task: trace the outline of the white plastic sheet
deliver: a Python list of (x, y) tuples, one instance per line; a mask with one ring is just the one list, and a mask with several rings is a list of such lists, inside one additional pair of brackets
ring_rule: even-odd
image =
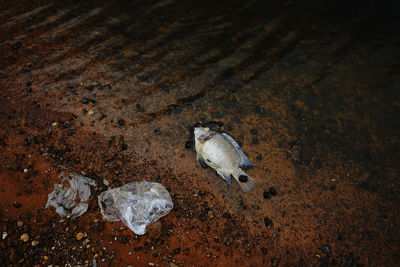
[[(48, 195), (48, 200), (46, 204), (45, 208), (52, 206), (56, 208), (56, 212), (63, 218), (73, 218), (78, 217), (85, 213), (88, 208), (88, 204), (91, 193), (89, 185), (96, 185), (95, 181), (91, 179), (81, 175), (74, 173), (72, 173), (66, 177), (63, 173), (59, 176), (63, 178), (60, 184), (54, 184), (54, 191)], [(65, 181), (69, 182), (70, 187), (64, 187), (62, 183)]]
[(98, 196), (98, 202), (102, 213), (105, 219), (111, 222), (120, 221), (120, 220), (132, 230), (136, 235), (142, 235), (146, 233), (146, 226), (156, 221), (167, 214), (174, 206), (169, 193), (164, 186), (158, 183), (146, 182), (132, 182), (121, 187), (112, 189), (109, 189)]

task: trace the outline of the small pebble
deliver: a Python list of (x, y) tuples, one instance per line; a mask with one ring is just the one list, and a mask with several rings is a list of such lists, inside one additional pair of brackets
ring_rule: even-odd
[(18, 227), (22, 227), (24, 223), (22, 221), (18, 221), (17, 224)]
[(267, 217), (265, 217), (264, 220), (265, 226), (268, 227), (272, 224), (272, 221)]
[(15, 161), (11, 162), (6, 163), (6, 167), (9, 169), (18, 171), (18, 169), (19, 171), (21, 167), (19, 163)]
[(190, 149), (193, 148), (193, 142), (190, 140), (189, 140), (185, 142), (185, 147), (186, 149)]
[(229, 219), (231, 218), (231, 215), (228, 213), (224, 213), (223, 215), (222, 213), (222, 218)]
[(3, 240), (6, 239), (8, 235), (7, 232), (3, 232), (2, 234), (2, 238)]
[(104, 178), (103, 180), (103, 184), (108, 187), (109, 187), (110, 184), (109, 181)]
[(20, 208), (22, 206), (21, 203), (17, 202), (13, 202), (13, 206), (16, 208)]
[(239, 176), (239, 181), (244, 183), (248, 181), (248, 177), (244, 175), (240, 175), (242, 176)]
[(53, 122), (52, 125), (54, 127), (58, 125), (58, 123), (57, 122)]
[(252, 140), (252, 144), (256, 144), (255, 145), (259, 144), (259, 139), (256, 137), (255, 136)]
[(267, 255), (267, 249), (264, 247), (262, 247), (261, 250), (264, 255)]
[(76, 238), (77, 240), (81, 240), (84, 236), (84, 234), (80, 232), (76, 234)]
[(39, 244), (39, 241), (37, 240), (33, 240), (31, 243), (32, 246), (35, 246)]
[(173, 250), (172, 253), (173, 254), (175, 255), (180, 253), (181, 252), (181, 248), (177, 248)]
[(17, 50), (22, 47), (22, 43), (20, 42), (18, 42), (11, 45), (12, 50), (13, 49)]
[(326, 245), (322, 247), (322, 251), (326, 254), (329, 254), (330, 252), (330, 247)]
[(208, 211), (208, 217), (211, 219), (215, 218), (214, 217), (214, 213), (212, 211)]
[(269, 193), (273, 196), (275, 196), (277, 193), (276, 189), (274, 187), (270, 187), (269, 189)]
[(94, 113), (94, 111), (93, 110), (89, 110), (88, 115), (93, 115)]
[(25, 233), (21, 235), (20, 239), (24, 242), (28, 242), (29, 240), (29, 235), (26, 233)]

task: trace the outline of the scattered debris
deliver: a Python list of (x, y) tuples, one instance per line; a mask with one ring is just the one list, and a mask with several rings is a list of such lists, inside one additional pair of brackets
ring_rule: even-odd
[(98, 202), (102, 213), (105, 219), (111, 222), (120, 221), (120, 220), (138, 235), (142, 235), (146, 233), (146, 226), (156, 221), (167, 214), (174, 207), (169, 192), (160, 183), (142, 182), (132, 182), (118, 188), (110, 189), (99, 195)]
[(84, 236), (84, 234), (80, 232), (76, 234), (76, 238), (78, 241), (82, 239)]
[(26, 233), (25, 233), (21, 235), (20, 239), (24, 242), (28, 242), (29, 240), (29, 235)]
[[(63, 177), (61, 184), (54, 184), (54, 191), (48, 195), (48, 200), (46, 204), (45, 208), (52, 206), (56, 208), (56, 212), (62, 217), (70, 218), (70, 217), (74, 218), (80, 216), (87, 211), (88, 207), (88, 203), (91, 193), (89, 185), (95, 186), (96, 182), (91, 179), (76, 173), (72, 173), (65, 177), (63, 172), (59, 177)], [(68, 188), (64, 188), (63, 183), (64, 181), (68, 181), (71, 186)], [(79, 195), (79, 204), (76, 200)]]

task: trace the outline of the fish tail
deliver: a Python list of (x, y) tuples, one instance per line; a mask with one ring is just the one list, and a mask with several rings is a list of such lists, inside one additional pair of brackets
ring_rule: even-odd
[(232, 175), (238, 183), (241, 188), (244, 192), (248, 192), (252, 190), (254, 187), (256, 183), (256, 180), (245, 173), (242, 169), (238, 168)]

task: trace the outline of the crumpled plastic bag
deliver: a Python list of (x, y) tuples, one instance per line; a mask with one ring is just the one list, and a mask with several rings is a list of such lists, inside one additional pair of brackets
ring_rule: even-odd
[[(76, 173), (71, 173), (67, 176), (63, 173), (58, 177), (63, 178), (60, 184), (54, 184), (54, 191), (48, 195), (48, 200), (46, 204), (45, 208), (52, 206), (56, 208), (56, 212), (63, 218), (72, 218), (79, 217), (87, 211), (89, 199), (91, 192), (89, 185), (96, 185), (95, 181), (91, 179)], [(70, 187), (64, 188), (63, 183), (65, 181), (69, 181)], [(79, 203), (77, 200), (77, 195), (79, 198)]]
[(136, 235), (144, 235), (146, 232), (146, 226), (156, 221), (167, 214), (174, 207), (169, 193), (164, 186), (158, 183), (140, 181), (129, 183), (119, 188), (109, 189), (98, 196), (98, 202), (101, 209), (101, 212), (105, 219), (111, 222), (120, 221), (120, 220), (132, 230)]

